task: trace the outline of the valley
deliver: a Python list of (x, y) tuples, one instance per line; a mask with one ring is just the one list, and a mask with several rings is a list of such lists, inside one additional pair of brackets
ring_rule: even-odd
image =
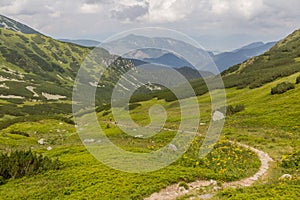
[[(102, 48), (96, 49), (101, 56), (101, 63), (110, 63), (108, 67), (102, 71), (103, 79), (90, 81), (89, 77), (82, 77), (87, 88), (96, 90), (95, 99), (95, 115), (101, 128), (106, 136), (96, 137), (92, 134), (83, 139), (78, 132), (78, 126), (72, 112), (72, 103), (75, 107), (77, 102), (72, 102), (73, 87), (77, 73), (85, 58), (93, 48), (55, 40), (15, 21), (1, 17), (0, 43), (0, 158), (4, 160), (6, 154), (10, 155), (14, 152), (29, 150), (45, 158), (59, 161), (59, 168), (42, 170), (16, 178), (6, 178), (0, 174), (0, 199), (7, 199), (176, 199), (297, 199), (300, 195), (300, 179), (299, 175), (300, 153), (300, 106), (299, 101), (300, 83), (300, 30), (295, 31), (263, 53), (225, 70), (220, 74), (224, 82), (227, 108), (219, 108), (220, 112), (225, 109), (227, 113), (225, 123), (218, 142), (211, 147), (212, 151), (202, 158), (198, 155), (215, 111), (211, 107), (211, 93), (222, 89), (216, 87), (209, 92), (204, 80), (213, 82), (216, 75), (206, 71), (207, 77), (195, 76), (196, 72), (182, 67), (190, 67), (180, 56), (173, 59), (175, 55), (151, 52), (156, 58), (121, 57)], [(147, 61), (156, 64), (173, 65), (172, 60), (179, 66), (172, 66), (188, 79), (195, 92), (200, 111), (200, 120), (197, 127), (180, 130), (178, 134), (187, 135), (195, 135), (191, 144), (182, 144), (187, 150), (176, 161), (164, 168), (152, 172), (130, 173), (111, 168), (97, 160), (91, 153), (89, 148), (98, 148), (103, 151), (111, 150), (106, 138), (120, 149), (133, 153), (145, 153), (158, 152), (163, 146), (175, 154), (180, 146), (172, 143), (181, 122), (180, 100), (187, 102), (192, 98), (185, 95), (182, 99), (177, 99), (171, 91), (154, 83), (144, 86), (132, 96), (128, 107), (117, 107), (122, 110), (127, 109), (133, 121), (140, 126), (151, 124), (150, 111), (154, 105), (160, 105), (166, 112), (166, 121), (156, 135), (149, 137), (129, 126), (134, 135), (129, 135), (121, 128), (127, 124), (119, 124), (112, 112), (111, 101), (112, 91), (124, 73), (138, 68), (137, 61), (142, 64)], [(6, 175), (13, 166), (6, 166), (4, 162), (0, 162), (0, 173)], [(102, 155), (111, 156), (117, 161), (122, 159), (112, 151)], [(97, 133), (97, 127), (86, 126), (87, 132)], [(91, 110), (83, 110), (80, 114), (88, 119)], [(91, 68), (83, 68), (94, 75), (98, 73)], [(289, 83), (293, 87), (285, 88), (281, 83)], [(134, 79), (126, 81), (131, 85), (136, 83)], [(142, 53), (150, 55), (149, 48)], [(189, 118), (196, 118), (191, 111)], [(139, 169), (137, 163), (129, 163)], [(135, 52), (130, 55), (142, 55)], [(185, 109), (189, 108), (188, 102)]]

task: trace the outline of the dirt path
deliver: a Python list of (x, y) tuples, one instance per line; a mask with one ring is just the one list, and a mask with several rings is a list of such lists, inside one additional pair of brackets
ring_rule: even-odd
[[(241, 143), (231, 142), (232, 143), (244, 148), (249, 149), (255, 153), (258, 157), (261, 163), (261, 165), (259, 169), (253, 176), (245, 178), (241, 180), (230, 182), (226, 182), (222, 184), (222, 187), (218, 187), (216, 181), (212, 180), (209, 181), (205, 180), (198, 180), (187, 184), (189, 187), (188, 191), (182, 187), (178, 187), (178, 183), (171, 185), (157, 193), (153, 193), (150, 197), (145, 198), (144, 200), (174, 200), (179, 197), (183, 196), (190, 193), (196, 189), (198, 189), (201, 187), (213, 186), (215, 191), (216, 190), (224, 189), (228, 187), (248, 187), (252, 185), (256, 181), (264, 176), (266, 176), (269, 168), (269, 162), (272, 162), (273, 160), (267, 153), (250, 146)], [(211, 198), (214, 194), (205, 194), (201, 196), (203, 199), (207, 199)], [(163, 128), (163, 130), (172, 131), (179, 131), (167, 128)], [(118, 124), (118, 126), (127, 126), (122, 124), (123, 125)], [(200, 134), (196, 132), (192, 132), (192, 133)], [(111, 123), (113, 122), (108, 122)]]
[[(216, 185), (216, 181), (198, 180), (194, 182), (188, 183), (189, 189), (187, 190), (178, 187), (178, 184), (175, 184), (171, 185), (157, 193), (153, 193), (150, 197), (144, 199), (147, 200), (174, 200), (179, 197), (188, 194), (192, 191), (201, 187), (204, 187), (212, 185), (217, 190), (224, 188), (231, 187), (246, 187), (250, 186), (256, 181), (260, 178), (267, 174), (267, 172), (269, 168), (269, 162), (273, 161), (271, 157), (266, 153), (253, 147), (244, 144), (238, 143), (234, 143), (241, 147), (250, 149), (252, 151), (257, 155), (261, 162), (261, 165), (258, 171), (252, 176), (238, 181), (230, 182), (223, 183), (222, 188), (220, 188)], [(205, 194), (207, 195), (203, 195), (203, 199), (208, 199), (212, 197), (214, 195), (210, 194)]]

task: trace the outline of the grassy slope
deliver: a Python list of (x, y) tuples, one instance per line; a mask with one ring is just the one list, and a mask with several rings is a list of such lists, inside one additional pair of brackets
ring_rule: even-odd
[[(198, 161), (192, 156), (193, 152), (188, 152), (184, 158), (165, 169), (150, 174), (132, 174), (122, 173), (108, 168), (96, 161), (85, 149), (80, 142), (72, 126), (56, 120), (44, 120), (31, 123), (18, 123), (6, 129), (1, 130), (0, 141), (2, 151), (20, 148), (32, 148), (36, 151), (54, 157), (58, 157), (64, 162), (64, 168), (58, 171), (49, 172), (32, 177), (27, 177), (15, 180), (10, 180), (7, 184), (0, 186), (0, 196), (6, 199), (46, 199), (53, 198), (60, 199), (64, 198), (75, 199), (81, 197), (85, 198), (120, 199), (138, 199), (172, 183), (182, 180), (190, 181), (196, 178), (213, 178), (222, 181), (236, 179), (249, 175), (254, 172), (257, 167), (257, 162), (252, 162), (251, 154), (246, 151), (239, 155), (243, 158), (239, 161), (241, 165), (234, 165), (225, 158), (229, 156), (219, 148), (215, 151), (224, 156), (218, 161), (225, 162), (224, 169), (228, 170), (225, 174), (222, 169), (212, 166), (208, 166), (203, 165), (195, 168), (192, 166)], [(283, 189), (290, 190), (293, 194), (286, 194), (286, 198), (297, 194), (298, 169), (284, 169), (279, 165), (283, 156), (299, 149), (299, 106), (298, 99), (300, 88), (298, 84), (295, 89), (280, 95), (270, 95), (270, 91), (277, 83), (287, 80), (294, 82), (299, 73), (284, 78), (278, 79), (259, 88), (251, 89), (246, 88), (239, 90), (227, 89), (228, 105), (242, 104), (246, 105), (246, 110), (228, 118), (225, 125), (223, 138), (240, 141), (252, 145), (269, 153), (276, 161), (269, 175), (269, 184), (264, 184), (244, 190), (235, 190), (219, 194), (219, 197), (228, 198), (234, 194), (236, 199), (240, 198), (243, 192), (250, 199), (254, 192), (257, 197), (263, 197), (263, 193), (275, 196), (281, 194)], [(153, 138), (156, 146), (152, 146), (152, 140), (140, 141), (127, 137), (115, 127), (110, 127), (107, 132), (111, 139), (127, 150), (136, 150), (147, 151), (158, 148), (163, 145), (172, 137), (173, 133), (164, 132)], [(299, 38), (291, 36), (280, 44), (279, 52), (275, 52), (271, 55), (266, 54), (260, 58), (268, 60), (274, 55), (275, 60), (273, 64), (277, 62), (288, 62), (287, 66), (282, 63), (280, 70), (292, 71), (299, 68), (298, 55), (294, 55), (294, 51), (284, 47), (295, 49), (290, 42)], [(180, 119), (179, 111), (176, 107), (176, 103), (152, 100), (141, 104), (145, 105), (134, 110), (132, 116), (143, 123), (147, 123), (149, 119), (146, 117), (148, 112), (147, 107), (156, 102), (160, 103), (170, 111), (166, 127), (177, 127)], [(209, 98), (207, 94), (199, 97), (199, 102), (201, 103), (202, 121), (208, 122), (210, 114), (209, 105)], [(291, 173), (297, 180), (282, 182), (277, 180), (284, 173)], [(8, 68), (30, 75), (22, 68), (7, 63), (2, 60)], [(24, 137), (19, 135), (11, 134), (11, 130), (19, 130), (30, 134), (30, 137)], [(49, 144), (40, 147), (36, 141), (41, 138), (45, 138)], [(18, 41), (16, 33), (5, 33), (8, 38)], [(26, 95), (30, 98), (30, 94), (22, 88), (18, 89), (22, 95)], [(284, 57), (277, 59), (283, 53), (287, 53), (289, 61), (285, 61)], [(44, 80), (36, 75), (36, 86)], [(1, 101), (1, 104), (8, 108), (9, 101)], [(10, 115), (5, 115), (1, 120), (15, 118)], [(238, 73), (247, 72), (246, 67), (239, 69)], [(46, 151), (46, 146), (52, 146), (54, 150)], [(253, 73), (251, 69), (248, 75), (252, 73), (254, 78), (258, 72)], [(54, 72), (49, 72), (53, 78), (57, 77)], [(24, 105), (37, 104), (33, 102), (26, 102)], [(199, 130), (203, 132), (208, 127), (204, 126)], [(102, 118), (107, 120), (110, 114)], [(244, 160), (249, 165), (243, 166)], [(233, 171), (241, 171), (235, 175)], [(272, 69), (266, 70), (272, 74)], [(236, 77), (232, 76), (230, 82)], [(238, 150), (232, 152), (233, 156)], [(2, 70), (5, 75), (10, 76)], [(275, 187), (270, 188), (270, 184)]]
[(276, 78), (288, 76), (300, 70), (300, 64), (299, 59), (300, 55), (299, 51), (300, 39), (300, 30), (297, 30), (279, 42), (267, 52), (259, 56), (250, 59), (239, 65), (234, 66), (230, 68), (222, 73), (224, 82), (227, 88), (234, 87), (244, 88), (249, 86), (251, 88), (256, 88), (261, 86), (276, 79)]
[[(64, 95), (70, 97), (70, 93), (68, 90), (72, 85), (72, 81), (75, 77), (81, 63), (90, 50), (86, 48), (71, 44), (60, 42), (45, 36), (37, 34), (24, 34), (11, 31), (4, 29), (0, 29), (0, 37), (1, 41), (0, 50), (0, 58), (1, 68), (0, 75), (4, 77), (16, 79), (27, 82), (17, 91), (12, 89), (8, 90), (1, 89), (1, 94), (10, 94), (22, 96), (29, 98), (33, 98), (33, 94), (25, 89), (25, 86), (31, 85), (36, 88), (37, 93), (45, 92)], [(10, 82), (10, 87), (16, 87), (18, 84)], [(18, 73), (8, 73), (7, 69)], [(23, 78), (19, 76), (23, 74)]]
[[(53, 198), (60, 199), (95, 198), (112, 199), (138, 199), (172, 183), (181, 180), (191, 181), (196, 178), (214, 178), (220, 180), (229, 180), (223, 174), (213, 170), (189, 167), (179, 162), (155, 173), (143, 174), (127, 174), (110, 169), (101, 164), (90, 155), (80, 143), (73, 128), (66, 124), (59, 125), (58, 121), (51, 122), (46, 121), (43, 127), (43, 122), (35, 122), (39, 124), (17, 124), (1, 131), (6, 134), (1, 136), (2, 143), (6, 144), (6, 150), (11, 145), (16, 147), (22, 144), (34, 147), (38, 152), (42, 152), (52, 157), (58, 157), (63, 161), (65, 166), (62, 170), (50, 172), (32, 177), (13, 180), (4, 185), (0, 186), (0, 194), (6, 199), (11, 198), (15, 199), (24, 198)], [(238, 90), (232, 89), (227, 90), (228, 105), (245, 104), (246, 110), (228, 118), (223, 133), (223, 137), (252, 145), (269, 153), (277, 163), (273, 165), (268, 181), (275, 187), (270, 188), (269, 184), (261, 185), (254, 188), (230, 191), (228, 193), (220, 194), (222, 198), (228, 197), (234, 193), (238, 199), (241, 192), (250, 198), (254, 190), (258, 191), (255, 197), (263, 197), (264, 193), (277, 195), (281, 193), (283, 189), (291, 189), (292, 193), (285, 196), (295, 195), (296, 182), (288, 181), (283, 184), (277, 180), (288, 169), (283, 169), (278, 165), (283, 155), (296, 151), (300, 146), (298, 121), (300, 117), (297, 113), (299, 105), (297, 99), (300, 92), (300, 84), (294, 89), (280, 95), (270, 95), (270, 89), (280, 82), (287, 80), (294, 82), (299, 73), (288, 77), (280, 79), (253, 90), (247, 89)], [(168, 119), (167, 127), (176, 126), (180, 116), (174, 102), (167, 103), (162, 100), (158, 101), (154, 100), (147, 102), (143, 102), (144, 106), (138, 107), (132, 112), (133, 118), (141, 119), (148, 107), (154, 103), (160, 103), (169, 109), (172, 117)], [(132, 147), (132, 138), (126, 138), (116, 127), (108, 128), (108, 133), (113, 141), (130, 150)], [(50, 145), (55, 148), (49, 152), (45, 150), (46, 146), (40, 146), (35, 143), (39, 137), (54, 138), (54, 142)], [(18, 129), (28, 132), (31, 136), (36, 130), (41, 135), (28, 138), (12, 135), (7, 132), (12, 129)], [(154, 138), (157, 146), (164, 145), (166, 140), (171, 134), (166, 132)], [(209, 96), (205, 95), (198, 98), (202, 108), (206, 108), (209, 103)], [(140, 142), (136, 141), (134, 148), (147, 148), (149, 141)], [(208, 121), (210, 109), (203, 109), (203, 121)], [(65, 142), (59, 142), (60, 137), (56, 129), (67, 130), (62, 134), (65, 138)], [(105, 120), (109, 118), (110, 114), (101, 118)], [(288, 172), (297, 177), (297, 172)], [(145, 124), (148, 118), (143, 118)], [(54, 135), (45, 133), (51, 133), (51, 129)], [(249, 96), (254, 97), (249, 100)]]

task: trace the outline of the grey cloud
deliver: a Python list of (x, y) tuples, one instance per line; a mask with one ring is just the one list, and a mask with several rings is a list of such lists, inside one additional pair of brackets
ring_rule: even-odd
[(12, 5), (13, 1), (9, 0), (1, 0), (0, 3), (1, 8), (3, 6), (7, 6)]
[(131, 21), (135, 21), (136, 19), (145, 15), (148, 14), (149, 8), (149, 4), (147, 3), (146, 2), (145, 6), (138, 5), (130, 6), (125, 6), (120, 10), (112, 10), (111, 13), (111, 17), (119, 20), (124, 21), (128, 20)]
[[(199, 39), (202, 35), (209, 35), (214, 36), (209, 39), (211, 46), (215, 43), (216, 48), (226, 49), (231, 47), (230, 42), (236, 47), (239, 42), (242, 46), (250, 40), (263, 40), (265, 41), (281, 39), (289, 33), (300, 27), (300, 0), (253, 0), (249, 1), (231, 0), (166, 0), (164, 1), (158, 0), (50, 0), (0, 0), (0, 13), (7, 16), (20, 21), (46, 34), (50, 34), (54, 37), (85, 38), (101, 39), (112, 34), (132, 28), (140, 28), (144, 26), (160, 26), (181, 31)], [(84, 13), (79, 9), (84, 6), (89, 7), (94, 5), (100, 8), (91, 14)], [(225, 36), (229, 39), (222, 43), (214, 42), (216, 37), (222, 40)], [(231, 35), (245, 35), (245, 37), (238, 37), (235, 42)], [(225, 3), (225, 8), (221, 7)], [(137, 21), (143, 23), (134, 23)], [(246, 7), (241, 6), (242, 3)]]
[(112, 0), (83, 0), (83, 3), (90, 4), (112, 4), (113, 3)]

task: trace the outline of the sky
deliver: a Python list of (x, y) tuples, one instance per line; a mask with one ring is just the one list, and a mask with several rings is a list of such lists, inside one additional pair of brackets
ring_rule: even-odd
[(0, 14), (4, 15), (26, 24), (35, 29), (45, 34), (55, 38), (82, 39), (92, 39), (100, 41), (104, 40), (110, 36), (129, 29), (147, 27), (160, 27), (177, 30), (186, 34), (195, 39), (205, 48), (210, 50), (225, 51), (235, 49), (252, 42), (261, 41), (267, 42), (280, 40), (295, 30), (300, 28), (300, 0), (0, 0)]

